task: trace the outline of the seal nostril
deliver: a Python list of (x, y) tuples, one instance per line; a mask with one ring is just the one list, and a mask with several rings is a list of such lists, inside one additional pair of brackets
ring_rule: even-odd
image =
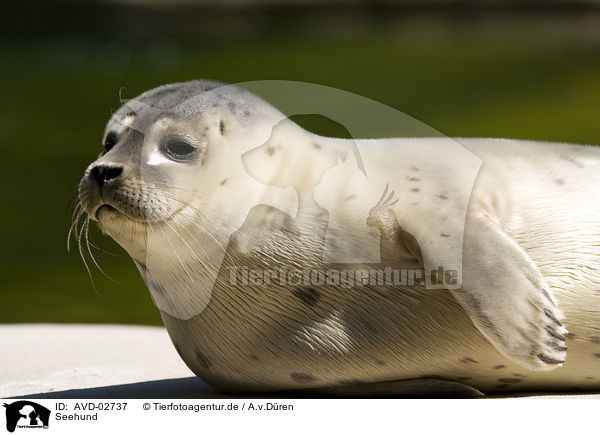
[(102, 186), (107, 182), (119, 177), (122, 174), (123, 170), (121, 167), (96, 166), (90, 170), (90, 177), (94, 180), (101, 186)]
[(119, 177), (123, 171), (121, 167), (110, 167), (105, 173), (105, 178), (104, 176), (105, 181), (108, 181), (115, 178)]

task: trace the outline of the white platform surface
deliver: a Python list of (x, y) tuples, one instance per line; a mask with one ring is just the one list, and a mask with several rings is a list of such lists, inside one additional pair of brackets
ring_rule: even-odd
[(39, 395), (45, 393), (65, 394), (74, 397), (92, 397), (96, 394), (102, 397), (120, 396), (131, 397), (193, 397), (217, 397), (221, 395), (193, 375), (177, 354), (164, 328), (160, 327), (113, 325), (39, 324), (17, 324), (13, 325), (0, 325), (0, 344), (2, 351), (0, 358), (0, 397)]

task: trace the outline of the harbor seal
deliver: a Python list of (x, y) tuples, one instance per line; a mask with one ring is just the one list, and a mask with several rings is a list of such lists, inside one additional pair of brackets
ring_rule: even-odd
[(104, 152), (87, 168), (79, 186), (80, 208), (129, 253), (145, 281), (178, 353), (194, 373), (222, 391), (248, 393), (284, 390), (305, 390), (347, 395), (466, 394), (513, 391), (599, 389), (600, 383), (600, 149), (591, 146), (494, 139), (409, 138), (352, 140), (321, 137), (302, 129), (266, 101), (238, 87), (204, 80), (160, 86), (126, 102), (110, 119), (104, 133)]

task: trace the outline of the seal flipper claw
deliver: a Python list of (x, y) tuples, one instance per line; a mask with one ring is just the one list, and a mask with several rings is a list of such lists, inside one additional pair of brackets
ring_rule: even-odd
[(548, 357), (547, 356), (543, 354), (539, 354), (538, 357), (540, 360), (546, 363), (551, 364), (562, 364), (566, 361), (564, 360), (558, 360)]
[(555, 323), (559, 326), (563, 326), (561, 322), (557, 319), (554, 316), (549, 310), (545, 309), (545, 313), (548, 318), (549, 318)]
[(466, 310), (475, 325), (492, 344), (504, 355), (518, 364), (533, 370), (551, 370), (560, 366), (565, 362), (567, 349), (566, 342), (567, 331), (562, 322), (563, 317), (550, 288), (536, 265), (525, 251), (495, 222), (486, 215), (468, 216), (464, 244), (463, 285), (461, 289), (452, 291), (456, 298)]

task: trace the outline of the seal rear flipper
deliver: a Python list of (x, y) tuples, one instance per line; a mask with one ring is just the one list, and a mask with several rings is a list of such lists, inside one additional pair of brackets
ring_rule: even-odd
[(455, 297), (466, 310), (474, 324), (493, 345), (505, 356), (520, 365), (533, 370), (551, 370), (561, 366), (566, 358), (566, 339), (567, 331), (562, 322), (563, 316), (550, 288), (536, 265), (525, 251), (495, 222), (487, 216), (481, 214), (468, 217), (464, 240), (463, 285), (461, 289), (451, 291)]
[(436, 378), (419, 378), (403, 380), (378, 382), (372, 383), (359, 383), (341, 386), (316, 389), (312, 391), (320, 394), (336, 396), (362, 398), (385, 397), (437, 397), (470, 398), (483, 396), (483, 393), (474, 388), (456, 381)]

